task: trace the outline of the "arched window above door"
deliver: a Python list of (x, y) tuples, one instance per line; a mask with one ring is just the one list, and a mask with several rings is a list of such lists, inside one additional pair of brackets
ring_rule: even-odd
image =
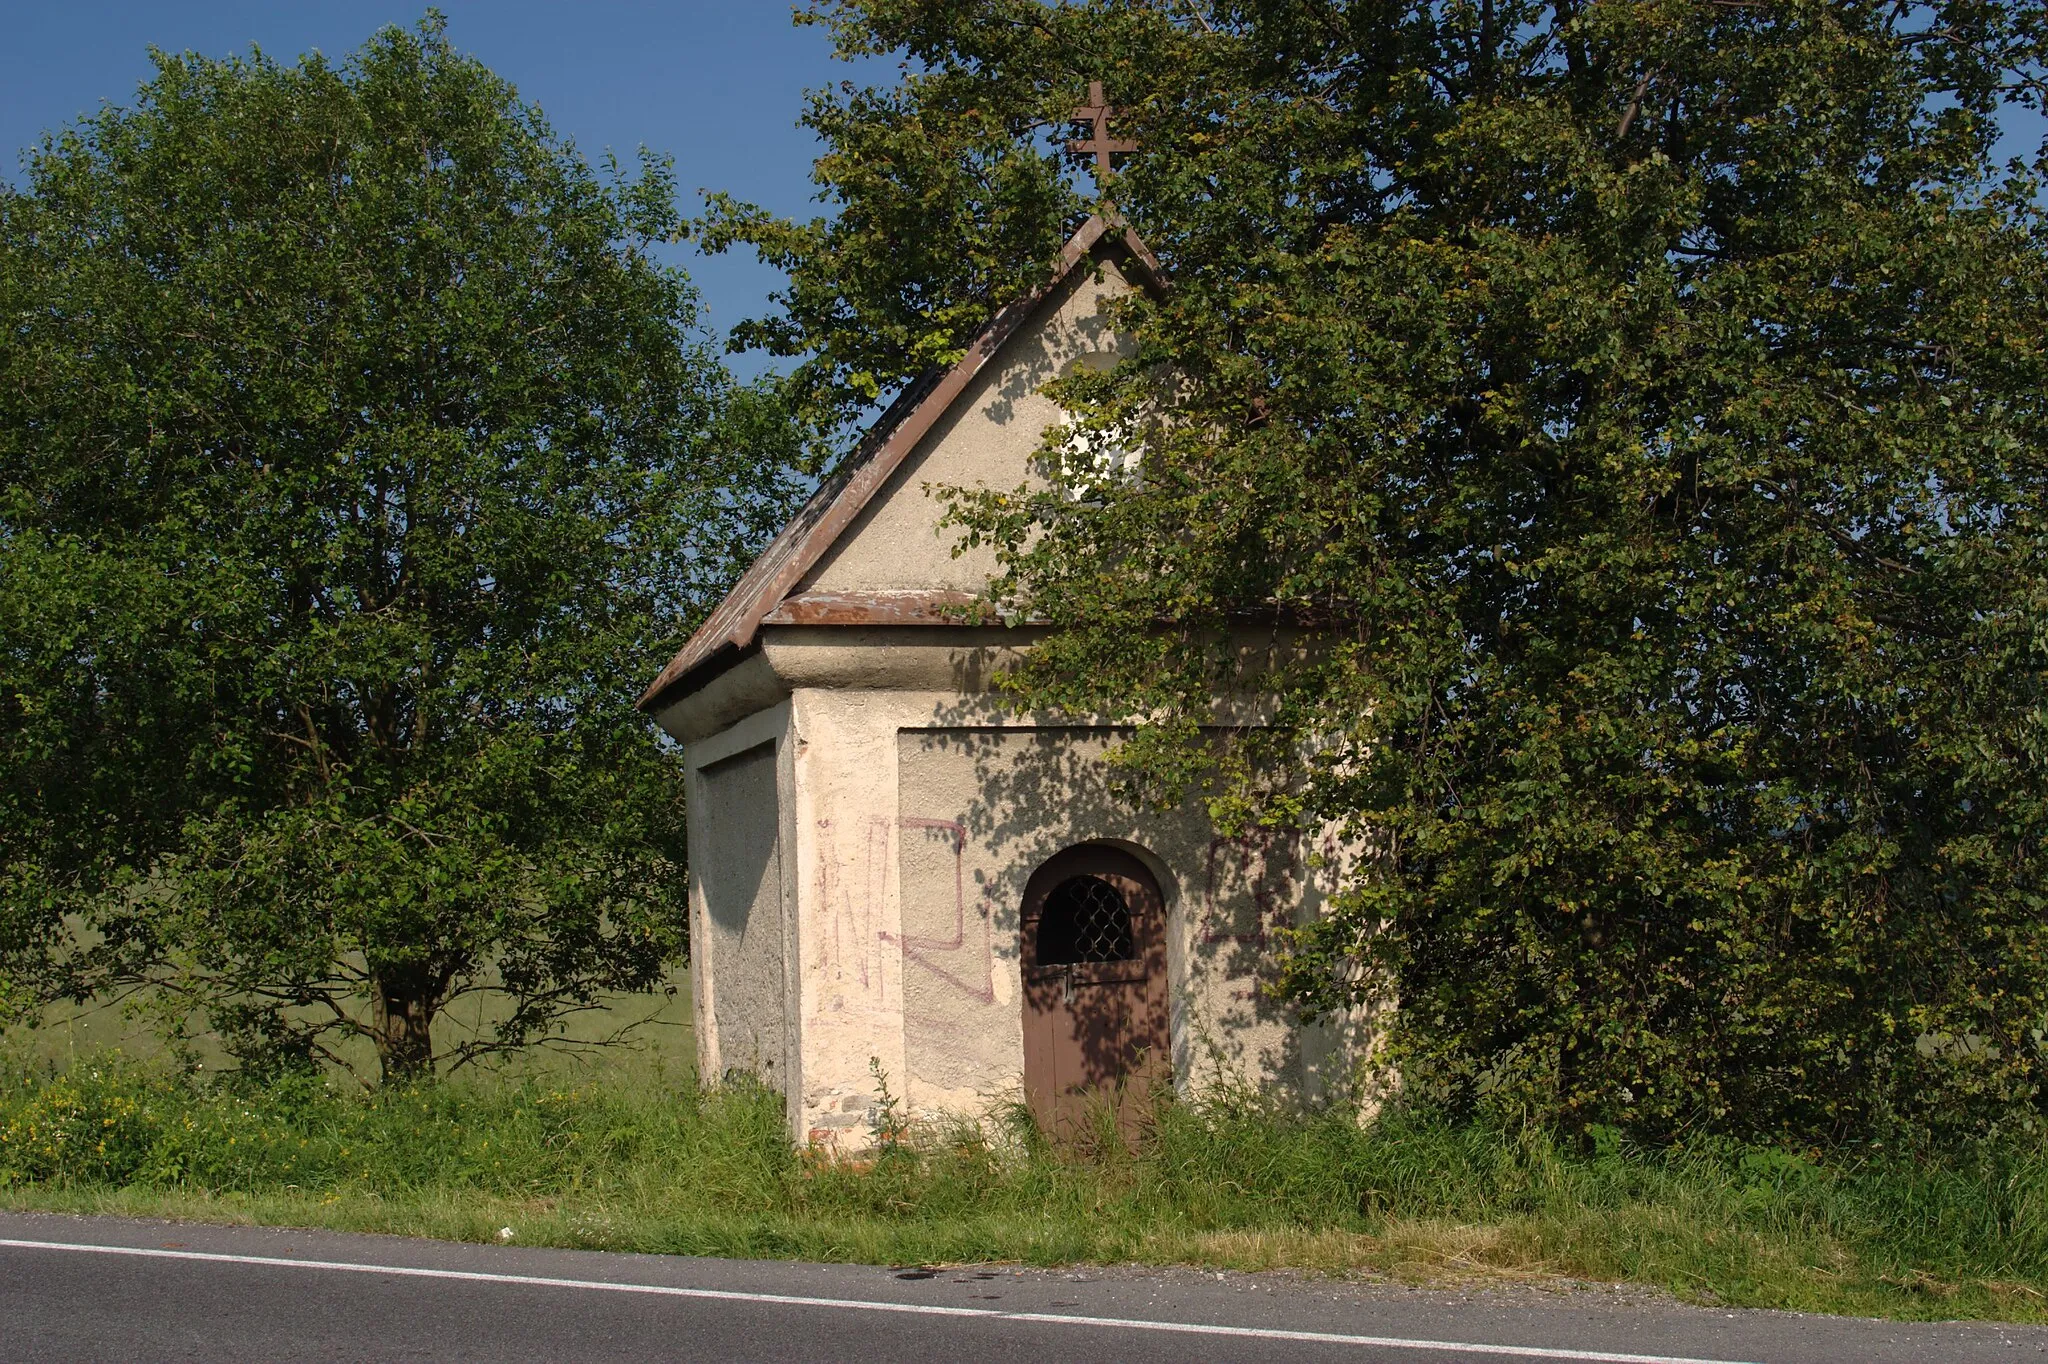
[(1098, 875), (1076, 875), (1059, 882), (1046, 897), (1036, 937), (1036, 966), (1129, 961), (1137, 957), (1129, 903), (1121, 890)]

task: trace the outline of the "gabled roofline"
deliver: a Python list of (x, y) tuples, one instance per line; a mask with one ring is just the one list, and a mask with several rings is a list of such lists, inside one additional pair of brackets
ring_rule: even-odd
[(763, 622), (849, 527), (919, 443), (1040, 304), (1086, 263), (1096, 246), (1107, 240), (1129, 253), (1137, 281), (1153, 293), (1165, 293), (1166, 278), (1160, 263), (1122, 219), (1095, 214), (1067, 241), (1052, 277), (1025, 297), (1006, 305), (973, 336), (963, 357), (948, 369), (927, 373), (902, 393), (836, 475), (827, 481), (768, 546), (637, 701), (637, 708), (650, 713), (665, 707), (710, 672), (719, 671), (753, 644)]

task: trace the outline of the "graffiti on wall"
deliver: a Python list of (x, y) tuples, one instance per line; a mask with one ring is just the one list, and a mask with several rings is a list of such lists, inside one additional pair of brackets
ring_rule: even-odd
[[(987, 1006), (995, 1002), (993, 945), (991, 939), (992, 916), (986, 903), (979, 905), (976, 914), (969, 915), (964, 866), (966, 826), (959, 820), (906, 816), (898, 819), (898, 829), (937, 832), (950, 836), (952, 869), (951, 890), (953, 925), (947, 936), (883, 933), (883, 939), (899, 944), (907, 968), (914, 962), (938, 981), (969, 999)], [(969, 922), (972, 917), (980, 927), (970, 945)]]
[(1304, 855), (1305, 838), (1297, 831), (1255, 830), (1232, 837), (1217, 836), (1208, 843), (1198, 938), (1203, 945), (1229, 945), (1249, 950), (1231, 955), (1224, 965), (1227, 977), (1244, 977), (1256, 974), (1256, 965), (1272, 942), (1275, 932), (1296, 922), (1313, 877), (1327, 891), (1335, 870), (1343, 867), (1349, 851), (1334, 830), (1313, 841), (1313, 859)]
[[(1298, 836), (1290, 831), (1254, 830), (1237, 836), (1212, 838), (1207, 848), (1200, 939), (1204, 944), (1227, 943), (1265, 949), (1274, 930), (1290, 923), (1300, 898)], [(1248, 968), (1232, 974), (1250, 974)]]
[(817, 820), (818, 850), (817, 891), (823, 914), (811, 946), (811, 968), (817, 989), (809, 994), (819, 1010), (842, 1008), (849, 992), (884, 1004), (888, 978), (883, 969), (882, 921), (892, 833), (887, 820), (872, 820), (850, 830), (829, 818)]
[[(914, 964), (946, 987), (982, 1005), (996, 1002), (990, 908), (985, 903), (971, 906), (964, 871), (966, 825), (954, 819), (872, 816), (851, 832), (828, 818), (818, 820), (817, 891), (824, 912), (809, 955), (815, 980), (824, 986), (814, 994), (820, 1008), (829, 1008), (851, 991), (884, 1006), (890, 974), (883, 970), (884, 952), (898, 952), (906, 968)], [(887, 928), (886, 898), (900, 831), (939, 833), (949, 846), (951, 928), (929, 933), (896, 933)]]

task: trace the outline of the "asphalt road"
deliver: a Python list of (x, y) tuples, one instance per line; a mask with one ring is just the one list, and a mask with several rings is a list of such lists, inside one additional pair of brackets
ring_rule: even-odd
[(1100, 1270), (1053, 1272), (994, 1268), (932, 1271), (555, 1251), (297, 1231), (0, 1213), (0, 1362), (55, 1360), (548, 1361), (752, 1360), (1029, 1361), (1391, 1361), (1566, 1360), (1669, 1364), (1682, 1360), (1786, 1364), (2048, 1360), (2048, 1328), (1930, 1325), (1686, 1308), (1641, 1295), (1589, 1291), (1448, 1293), (1304, 1281), (1282, 1276)]

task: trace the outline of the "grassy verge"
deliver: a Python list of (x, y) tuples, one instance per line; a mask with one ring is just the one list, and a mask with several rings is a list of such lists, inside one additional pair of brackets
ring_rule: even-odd
[(1248, 1102), (1169, 1105), (1138, 1153), (1112, 1141), (1055, 1148), (1015, 1121), (911, 1131), (871, 1160), (826, 1162), (791, 1149), (775, 1096), (742, 1086), (701, 1092), (684, 1076), (597, 1080), (492, 1077), (361, 1097), (293, 1083), (260, 1090), (207, 1085), (108, 1055), (61, 1072), (20, 1064), (0, 1072), (0, 1206), (332, 1227), (530, 1244), (658, 1252), (898, 1263), (1135, 1261), (1367, 1274), (1414, 1281), (1576, 1278), (1660, 1285), (1694, 1300), (1905, 1317), (2048, 1318), (2048, 1155), (2008, 1149), (1909, 1164), (1813, 1163), (1777, 1152), (1565, 1154), (1538, 1133), (1456, 1128), (1398, 1116), (1363, 1128), (1339, 1115), (1286, 1113)]

